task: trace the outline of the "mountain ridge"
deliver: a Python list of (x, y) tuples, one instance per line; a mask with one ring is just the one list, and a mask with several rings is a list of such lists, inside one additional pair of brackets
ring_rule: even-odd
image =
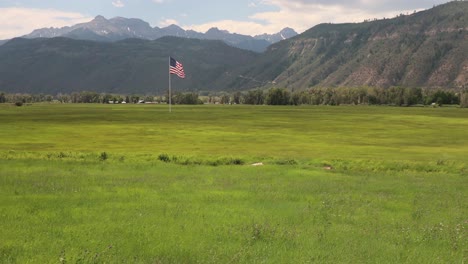
[[(305, 90), (317, 87), (368, 86), (385, 88), (394, 86), (415, 87), (468, 88), (468, 2), (455, 1), (424, 11), (410, 15), (402, 15), (395, 18), (359, 23), (333, 24), (320, 24), (301, 34), (269, 46), (265, 52), (260, 54), (232, 47), (219, 40), (204, 40), (174, 37), (165, 37), (154, 41), (138, 39), (129, 39), (112, 42), (97, 42), (62, 38), (40, 39), (15, 39), (0, 47), (0, 90), (8, 92), (23, 92), (40, 93), (91, 90), (102, 92), (143, 93), (153, 93), (155, 85), (163, 89), (167, 84), (167, 56), (174, 56), (186, 66), (187, 80), (174, 79), (176, 86), (185, 91), (233, 91), (277, 87), (293, 90)], [(222, 30), (212, 28), (210, 35), (223, 34)], [(86, 32), (96, 38), (101, 36), (90, 31)]]
[(251, 36), (228, 32), (214, 27), (203, 33), (198, 32), (191, 30), (186, 30), (174, 24), (163, 28), (155, 27), (151, 27), (150, 24), (140, 19), (132, 18), (115, 17), (107, 20), (104, 16), (98, 15), (91, 21), (67, 27), (57, 28), (45, 28), (37, 29), (29, 34), (22, 36), (25, 38), (38, 38), (67, 37), (75, 39), (91, 40), (96, 41), (114, 42), (128, 38), (140, 38), (150, 40), (155, 40), (162, 37), (169, 36), (175, 36), (179, 37), (216, 40), (222, 40), (231, 46), (258, 52), (264, 52), (268, 46), (284, 39), (296, 36), (297, 32), (290, 28), (284, 28), (281, 32), (274, 34), (267, 34)]
[(173, 78), (173, 82), (175, 91), (190, 91), (215, 90), (225, 86), (218, 81), (218, 77), (229, 70), (254, 61), (258, 54), (254, 52), (232, 47), (219, 40), (201, 40), (167, 36), (156, 40), (126, 39), (115, 42), (98, 42), (86, 40), (77, 40), (63, 37), (51, 38), (37, 38), (33, 39), (17, 38), (11, 40), (0, 47), (0, 90), (4, 92), (35, 93), (43, 93), (50, 94), (89, 91), (136, 94), (163, 93), (167, 90), (168, 82), (168, 57), (173, 56), (183, 63), (186, 70), (186, 79)]
[(444, 87), (468, 87), (468, 1), (454, 1), (411, 15), (401, 15), (395, 18), (359, 23), (331, 24), (320, 24), (293, 38), (274, 44), (267, 49), (254, 64), (248, 66), (237, 73), (247, 77), (241, 84), (238, 80), (232, 80), (231, 87), (254, 87), (257, 82), (271, 84), (291, 89), (305, 89), (318, 86), (325, 87), (348, 86), (365, 86), (388, 87), (393, 86)]

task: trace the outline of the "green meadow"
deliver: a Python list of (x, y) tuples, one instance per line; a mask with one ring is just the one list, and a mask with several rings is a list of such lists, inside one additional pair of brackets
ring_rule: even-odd
[[(174, 106), (172, 114), (164, 105), (122, 105), (36, 104), (19, 107), (5, 104), (0, 107), (0, 263), (466, 263), (468, 259), (468, 109), (452, 108), (418, 108), (355, 106), (326, 107), (258, 106), (231, 105)], [(260, 162), (264, 166), (251, 166)]]

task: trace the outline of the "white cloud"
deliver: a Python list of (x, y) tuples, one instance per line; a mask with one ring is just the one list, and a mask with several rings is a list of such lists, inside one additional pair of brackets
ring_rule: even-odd
[(362, 9), (345, 7), (341, 5), (306, 4), (298, 2), (286, 2), (273, 0), (271, 3), (280, 7), (280, 11), (275, 11), (259, 13), (255, 14), (250, 18), (259, 21), (264, 21), (269, 29), (281, 30), (285, 25), (293, 28), (300, 32), (304, 31), (320, 23), (336, 23), (357, 22), (361, 22), (366, 19), (389, 17), (393, 17), (401, 12), (370, 12)]
[[(254, 35), (266, 33), (276, 33), (285, 27), (289, 27), (294, 28), (297, 32), (302, 32), (320, 23), (336, 23), (361, 22), (367, 19), (390, 17), (394, 17), (401, 13), (412, 13), (413, 10), (383, 11), (377, 11), (364, 8), (362, 4), (356, 4), (355, 7), (350, 7), (349, 4), (339, 0), (321, 1), (325, 3), (320, 5), (319, 0), (263, 0), (257, 4), (272, 6), (279, 11), (259, 12), (249, 17), (250, 21), (221, 20), (197, 25), (191, 25), (186, 27), (203, 32), (212, 27), (216, 27), (237, 33), (249, 35)], [(354, 0), (355, 3), (365, 3), (371, 0)]]
[(166, 19), (161, 21), (157, 24), (161, 27), (165, 27), (175, 24), (173, 25), (177, 25), (179, 24), (177, 20), (171, 19)]
[(253, 2), (250, 2), (248, 5), (249, 8), (253, 8), (257, 7), (257, 3)]
[(125, 6), (125, 4), (120, 0), (116, 0), (112, 2), (112, 4), (114, 7), (121, 8)]
[(73, 12), (66, 12), (58, 10), (50, 9), (14, 8), (0, 8), (0, 39), (6, 39), (21, 36), (30, 33), (35, 29), (47, 27), (59, 27), (70, 26), (79, 23), (90, 21), (93, 18), (82, 14)]
[(165, 2), (165, 0), (151, 0), (154, 2), (158, 4), (161, 4)]
[(232, 33), (236, 33), (250, 35), (256, 35), (261, 33), (259, 32), (266, 32), (266, 30), (269, 32), (274, 32), (275, 28), (271, 28), (271, 25), (265, 25), (255, 22), (243, 21), (225, 20), (220, 21), (216, 21), (202, 24), (198, 25), (184, 26), (186, 28), (194, 30), (200, 32), (206, 32), (211, 28), (216, 27), (223, 30), (227, 30)]

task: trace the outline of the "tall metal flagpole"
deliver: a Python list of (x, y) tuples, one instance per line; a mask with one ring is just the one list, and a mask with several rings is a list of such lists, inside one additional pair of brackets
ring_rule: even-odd
[(171, 64), (171, 57), (169, 57), (169, 70), (168, 68), (169, 72), (169, 111), (171, 114), (172, 110), (172, 106), (171, 85), (171, 74), (170, 70)]

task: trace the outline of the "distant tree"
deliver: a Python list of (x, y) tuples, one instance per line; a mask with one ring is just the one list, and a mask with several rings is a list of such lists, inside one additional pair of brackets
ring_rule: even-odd
[(199, 98), (199, 97), (198, 93), (176, 93), (172, 98), (172, 103), (175, 104), (184, 104), (188, 105), (203, 104), (203, 103)]
[(271, 88), (268, 92), (266, 103), (269, 105), (286, 105), (290, 104), (291, 95), (289, 91), (283, 88)]
[(243, 100), (245, 104), (257, 105), (261, 105), (264, 104), (265, 98), (263, 91), (259, 89), (255, 90), (252, 90), (247, 92), (244, 96)]
[(426, 104), (436, 103), (437, 104), (441, 105), (448, 104), (446, 105), (456, 104), (460, 104), (460, 100), (459, 95), (457, 95), (454, 91), (444, 90), (438, 90), (430, 92), (429, 92), (426, 98)]
[(298, 92), (294, 92), (296, 93), (292, 93), (290, 99), (290, 104), (293, 105), (298, 105), (302, 104), (301, 101), (301, 94)]
[(242, 96), (241, 92), (237, 92), (233, 94), (233, 103), (236, 104), (241, 104), (241, 100)]
[(108, 104), (109, 102), (110, 101), (111, 101), (113, 96), (110, 94), (105, 94), (101, 95), (101, 102), (104, 104)]
[(322, 94), (323, 96), (322, 104), (327, 105), (337, 105), (336, 96), (336, 89), (334, 88), (326, 88)]
[(357, 94), (358, 92), (358, 100), (357, 104), (369, 104), (369, 100), (368, 89), (365, 87), (359, 87), (361, 88), (356, 88), (358, 89)]
[(460, 94), (460, 107), (464, 108), (468, 108), (468, 88), (467, 90), (463, 90)]
[(321, 105), (323, 102), (323, 89), (319, 88), (311, 88), (313, 89), (309, 90), (310, 102), (310, 104), (315, 105)]
[(145, 102), (153, 102), (154, 101), (154, 97), (149, 95), (145, 96), (145, 100), (144, 98)]
[(391, 87), (388, 89), (387, 98), (389, 104), (393, 105), (400, 106), (404, 105), (405, 101), (404, 99), (405, 89), (404, 87), (397, 86), (395, 87)]
[(299, 97), (299, 104), (312, 104), (312, 102), (310, 94), (308, 91), (302, 91), (298, 93), (296, 91), (296, 93)]
[(422, 89), (420, 88), (406, 88), (403, 96), (404, 105), (410, 106), (411, 105), (422, 104), (424, 103), (423, 98)]
[(56, 95), (57, 100), (62, 103), (70, 103), (70, 96), (68, 94), (64, 94), (60, 93)]
[(132, 95), (131, 97), (130, 95), (130, 99), (131, 103), (137, 104), (139, 102), (140, 98), (140, 97), (136, 95)]
[(89, 92), (85, 91), (78, 94), (77, 102), (80, 103), (99, 103), (100, 101), (100, 96), (98, 93), (94, 92)]
[(230, 102), (230, 96), (228, 95), (223, 95), (221, 98), (221, 104), (229, 104)]

